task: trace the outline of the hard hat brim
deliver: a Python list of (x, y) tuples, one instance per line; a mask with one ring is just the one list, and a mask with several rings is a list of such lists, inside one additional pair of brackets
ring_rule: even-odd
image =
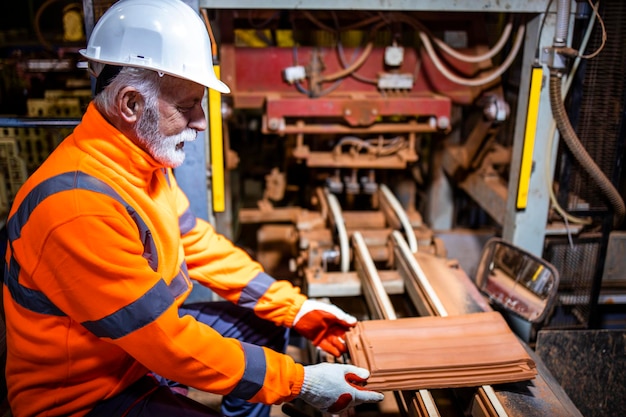
[(126, 64), (110, 60), (96, 59), (89, 55), (87, 49), (80, 49), (79, 52), (82, 56), (88, 59), (99, 63), (117, 66), (126, 66), (146, 69), (165, 74), (178, 78), (185, 79), (215, 90), (221, 93), (227, 94), (231, 92), (230, 88), (223, 82), (216, 77), (207, 76), (202, 79), (196, 78), (186, 77), (180, 74), (173, 73), (168, 71), (167, 70), (152, 66), (144, 66), (136, 64)]

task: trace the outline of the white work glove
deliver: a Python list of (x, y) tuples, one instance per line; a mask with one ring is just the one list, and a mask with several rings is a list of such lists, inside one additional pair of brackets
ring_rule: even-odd
[(344, 410), (362, 403), (381, 402), (385, 396), (381, 393), (364, 389), (364, 385), (369, 375), (369, 370), (351, 365), (324, 362), (316, 365), (304, 366), (304, 379), (301, 391), (298, 397), (319, 410), (334, 413), (339, 413)]
[(301, 335), (312, 341), (314, 345), (335, 356), (339, 356), (347, 351), (345, 343), (345, 334), (350, 328), (355, 326), (357, 321), (356, 318), (346, 313), (335, 305), (314, 300), (308, 299), (303, 304), (295, 318), (292, 327)]

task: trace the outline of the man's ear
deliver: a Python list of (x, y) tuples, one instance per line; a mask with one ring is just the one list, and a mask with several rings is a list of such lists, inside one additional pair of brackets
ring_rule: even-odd
[(135, 123), (138, 119), (141, 112), (144, 106), (144, 100), (142, 95), (135, 89), (131, 87), (126, 87), (119, 92), (118, 99), (118, 111), (126, 123)]

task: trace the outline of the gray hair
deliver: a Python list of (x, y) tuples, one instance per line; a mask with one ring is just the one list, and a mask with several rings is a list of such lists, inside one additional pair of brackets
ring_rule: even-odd
[(93, 100), (95, 105), (102, 114), (111, 118), (116, 106), (117, 95), (122, 88), (129, 86), (134, 87), (144, 99), (148, 107), (156, 106), (160, 87), (159, 82), (161, 77), (156, 71), (141, 68), (131, 67), (123, 67), (117, 76), (114, 77), (110, 82)]

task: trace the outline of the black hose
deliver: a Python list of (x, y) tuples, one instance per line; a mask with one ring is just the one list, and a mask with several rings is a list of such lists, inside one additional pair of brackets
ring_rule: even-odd
[(603, 194), (607, 197), (614, 210), (614, 220), (613, 225), (615, 229), (620, 226), (623, 220), (626, 210), (624, 202), (621, 196), (610, 180), (606, 176), (591, 157), (580, 141), (568, 118), (563, 102), (562, 98), (561, 77), (556, 73), (550, 74), (550, 102), (554, 118), (561, 136), (572, 153), (584, 170), (588, 173), (598, 186)]

